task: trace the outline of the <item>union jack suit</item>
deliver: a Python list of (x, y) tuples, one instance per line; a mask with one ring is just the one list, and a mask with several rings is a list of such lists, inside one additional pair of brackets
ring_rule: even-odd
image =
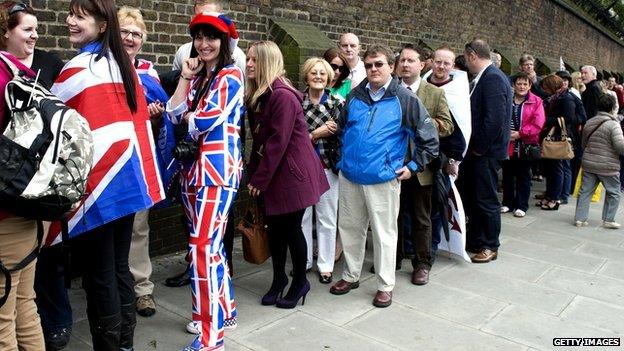
[[(200, 151), (197, 159), (182, 166), (182, 200), (186, 215), (190, 235), (189, 244), (189, 252), (191, 259), (192, 294), (193, 304), (193, 320), (199, 322), (202, 346), (215, 350), (223, 348), (223, 320), (236, 316), (236, 305), (234, 299), (233, 286), (227, 264), (223, 243), (223, 238), (230, 208), (235, 197), (242, 173), (241, 141), (239, 135), (243, 110), (243, 83), (241, 70), (233, 65), (228, 65), (217, 73), (214, 80), (195, 110), (191, 111), (188, 119), (189, 137), (198, 142)], [(186, 101), (177, 106), (171, 106), (170, 100), (167, 105), (167, 111), (173, 123), (180, 123), (191, 105), (203, 77), (198, 77), (191, 83)]]
[[(137, 75), (135, 79), (137, 111), (132, 113), (126, 103), (123, 84), (119, 68), (111, 53), (96, 61), (94, 53), (100, 50), (101, 43), (97, 42), (83, 47), (78, 55), (66, 64), (50, 90), (69, 106), (77, 110), (88, 122), (93, 134), (94, 148), (93, 166), (88, 178), (87, 187), (87, 196), (69, 218), (69, 236), (73, 237), (122, 217), (150, 207), (165, 197), (156, 159), (154, 142), (145, 97)], [(53, 222), (45, 244), (53, 244), (61, 241), (60, 223)]]

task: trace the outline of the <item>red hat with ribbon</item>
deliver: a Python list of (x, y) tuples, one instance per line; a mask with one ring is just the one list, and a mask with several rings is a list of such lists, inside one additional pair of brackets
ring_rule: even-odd
[(214, 12), (204, 12), (196, 15), (191, 21), (189, 25), (189, 29), (192, 34), (194, 28), (200, 25), (206, 25), (211, 26), (221, 32), (227, 34), (229, 41), (230, 51), (233, 52), (237, 45), (239, 38), (234, 22), (229, 18), (222, 14)]

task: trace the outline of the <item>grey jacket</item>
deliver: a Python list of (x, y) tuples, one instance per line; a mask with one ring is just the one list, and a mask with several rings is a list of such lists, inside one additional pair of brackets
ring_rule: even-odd
[(584, 150), (582, 166), (585, 171), (597, 174), (610, 175), (619, 173), (620, 167), (619, 155), (624, 155), (624, 136), (616, 115), (603, 112), (598, 112), (595, 117), (588, 120), (583, 130), (582, 139), (582, 143)]

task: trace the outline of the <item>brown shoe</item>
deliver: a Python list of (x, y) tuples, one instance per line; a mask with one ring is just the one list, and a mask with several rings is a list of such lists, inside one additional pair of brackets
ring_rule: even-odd
[(136, 299), (136, 312), (140, 315), (144, 317), (149, 317), (155, 314), (156, 308), (154, 300), (152, 294), (141, 296)]
[(489, 249), (483, 249), (475, 255), (471, 259), (473, 263), (487, 263), (489, 262), (497, 259), (497, 251), (493, 251)]
[(429, 270), (424, 268), (419, 268), (414, 270), (412, 274), (411, 279), (412, 284), (417, 285), (424, 285), (428, 283), (429, 274)]
[(357, 289), (359, 286), (359, 281), (351, 283), (352, 282), (348, 282), (343, 279), (341, 279), (330, 288), (330, 293), (336, 295), (342, 295), (347, 293), (351, 290), (353, 289)]
[(387, 292), (385, 291), (377, 291), (377, 292), (373, 301), (373, 305), (376, 307), (383, 308), (390, 306), (392, 302), (392, 291)]

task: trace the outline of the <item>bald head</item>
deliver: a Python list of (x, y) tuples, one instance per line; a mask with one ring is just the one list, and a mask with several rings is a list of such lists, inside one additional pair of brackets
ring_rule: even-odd
[(339, 40), (338, 45), (340, 49), (346, 57), (350, 68), (352, 68), (356, 65), (359, 60), (359, 55), (360, 45), (358, 37), (352, 33), (346, 33), (341, 35)]
[(207, 12), (213, 12), (222, 13), (223, 11), (223, 6), (221, 2), (220, 1), (204, 0), (203, 1), (197, 0), (199, 1), (195, 1), (194, 8), (194, 12), (196, 15), (200, 13)]

